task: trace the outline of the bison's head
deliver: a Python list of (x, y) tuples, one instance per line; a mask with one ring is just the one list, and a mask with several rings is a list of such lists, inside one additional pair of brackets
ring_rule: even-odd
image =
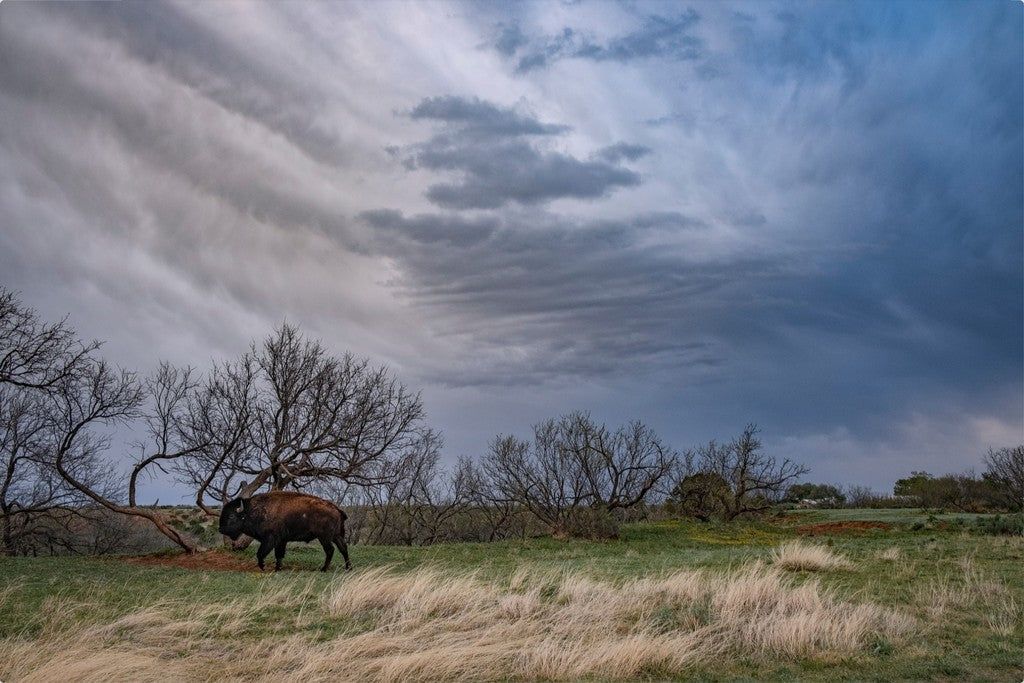
[(219, 527), (220, 533), (229, 537), (233, 540), (237, 540), (243, 533), (249, 515), (251, 503), (244, 499), (239, 498), (228, 503), (223, 507), (220, 518)]

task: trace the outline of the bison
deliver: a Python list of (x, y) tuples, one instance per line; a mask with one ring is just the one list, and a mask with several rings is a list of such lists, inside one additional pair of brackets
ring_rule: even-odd
[(273, 548), (276, 560), (275, 569), (280, 571), (287, 543), (291, 541), (307, 542), (316, 539), (320, 541), (326, 555), (321, 571), (328, 571), (334, 552), (332, 543), (336, 545), (344, 557), (346, 570), (351, 570), (344, 528), (347, 517), (344, 512), (331, 502), (311, 495), (298, 492), (273, 491), (268, 493), (238, 498), (227, 503), (222, 510), (219, 525), (219, 532), (235, 540), (244, 533), (261, 542), (257, 552), (258, 567), (264, 571), (264, 559)]

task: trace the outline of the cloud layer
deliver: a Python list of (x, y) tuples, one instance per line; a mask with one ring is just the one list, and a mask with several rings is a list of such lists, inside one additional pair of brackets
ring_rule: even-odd
[(522, 205), (543, 204), (560, 198), (593, 199), (607, 196), (614, 188), (640, 185), (641, 179), (638, 174), (618, 164), (623, 158), (636, 160), (646, 148), (623, 143), (600, 150), (596, 158), (582, 161), (570, 155), (541, 148), (534, 140), (567, 133), (572, 129), (566, 125), (542, 123), (534, 118), (475, 99), (445, 96), (425, 99), (412, 109), (410, 116), (413, 120), (431, 120), (442, 124), (441, 130), (427, 141), (412, 146), (405, 160), (406, 169), (456, 173), (461, 182), (432, 184), (425, 195), (431, 202), (444, 209), (498, 209), (512, 202)]
[(953, 4), (805, 3), (549, 3), (420, 5), (416, 3), (241, 4), (124, 2), (0, 5), (0, 281), (52, 319), (68, 313), (84, 335), (108, 340), (108, 354), (144, 371), (161, 358), (198, 365), (237, 353), (285, 318), (329, 343), (390, 364), (424, 396), (454, 455), (479, 453), (493, 434), (525, 431), (534, 421), (579, 408), (613, 424), (641, 417), (679, 449), (760, 422), (769, 446), (811, 465), (812, 478), (882, 486), (913, 468), (945, 473), (975, 465), (986, 448), (1024, 439), (1024, 260), (1023, 9), (1018, 3)]

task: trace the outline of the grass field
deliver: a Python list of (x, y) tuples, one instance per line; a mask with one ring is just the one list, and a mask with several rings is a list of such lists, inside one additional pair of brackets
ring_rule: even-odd
[[(212, 571), (132, 564), (121, 558), (0, 558), (0, 681), (72, 680), (560, 680), (939, 680), (1018, 681), (1024, 679), (1024, 537), (968, 535), (955, 517), (931, 517), (910, 511), (861, 510), (857, 511), (804, 511), (764, 522), (726, 525), (668, 522), (628, 525), (617, 542), (539, 540), (415, 547), (352, 546), (353, 572), (315, 573), (323, 558), (319, 546), (290, 545), (283, 572)], [(243, 557), (256, 569), (252, 548)], [(884, 522), (890, 528), (867, 528), (870, 522)]]

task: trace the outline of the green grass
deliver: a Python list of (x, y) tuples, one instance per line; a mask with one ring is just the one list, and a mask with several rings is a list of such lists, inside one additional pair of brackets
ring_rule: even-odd
[[(913, 616), (917, 625), (911, 637), (894, 640), (878, 638), (854, 654), (790, 659), (746, 653), (692, 666), (680, 677), (697, 680), (1021, 680), (1024, 675), (1024, 628), (1020, 614), (1024, 601), (1024, 538), (976, 535), (956, 529), (923, 528), (919, 525), (948, 520), (912, 510), (796, 511), (780, 519), (729, 524), (656, 522), (626, 525), (618, 541), (594, 542), (545, 539), (421, 547), (351, 546), (356, 574), (384, 566), (400, 574), (426, 569), (475, 573), (482, 581), (506, 582), (520, 569), (540, 578), (555, 573), (579, 573), (602, 581), (621, 582), (641, 576), (662, 577), (685, 569), (732, 573), (755, 562), (771, 562), (772, 550), (798, 537), (797, 526), (836, 521), (882, 521), (894, 526), (889, 530), (821, 535), (805, 539), (849, 560), (848, 568), (790, 574), (797, 585), (813, 580), (845, 602), (874, 604)], [(279, 573), (197, 571), (130, 564), (118, 558), (0, 558), (0, 643), (46, 638), (54, 629), (55, 613), (64, 624), (103, 625), (158, 604), (182, 614), (195, 606), (240, 603), (281, 590), (319, 596), (350, 576), (337, 567), (326, 575), (315, 571), (324, 557), (318, 545), (292, 544), (285, 559), (286, 571)], [(359, 631), (360, 624), (329, 618), (308, 598), (298, 614), (294, 602), (264, 607), (231, 636), (248, 640), (299, 635), (318, 642)], [(655, 613), (655, 623), (672, 625), (675, 612)], [(0, 656), (0, 680), (9, 681), (8, 664)], [(243, 553), (255, 567), (254, 546)]]
[(896, 525), (904, 525), (908, 526), (933, 520), (948, 522), (956, 520), (972, 521), (984, 517), (991, 517), (992, 515), (969, 513), (953, 513), (943, 512), (935, 513), (915, 508), (883, 508), (881, 509), (830, 509), (826, 510), (802, 509), (789, 511), (786, 515), (799, 520), (803, 524), (837, 521), (878, 521)]

